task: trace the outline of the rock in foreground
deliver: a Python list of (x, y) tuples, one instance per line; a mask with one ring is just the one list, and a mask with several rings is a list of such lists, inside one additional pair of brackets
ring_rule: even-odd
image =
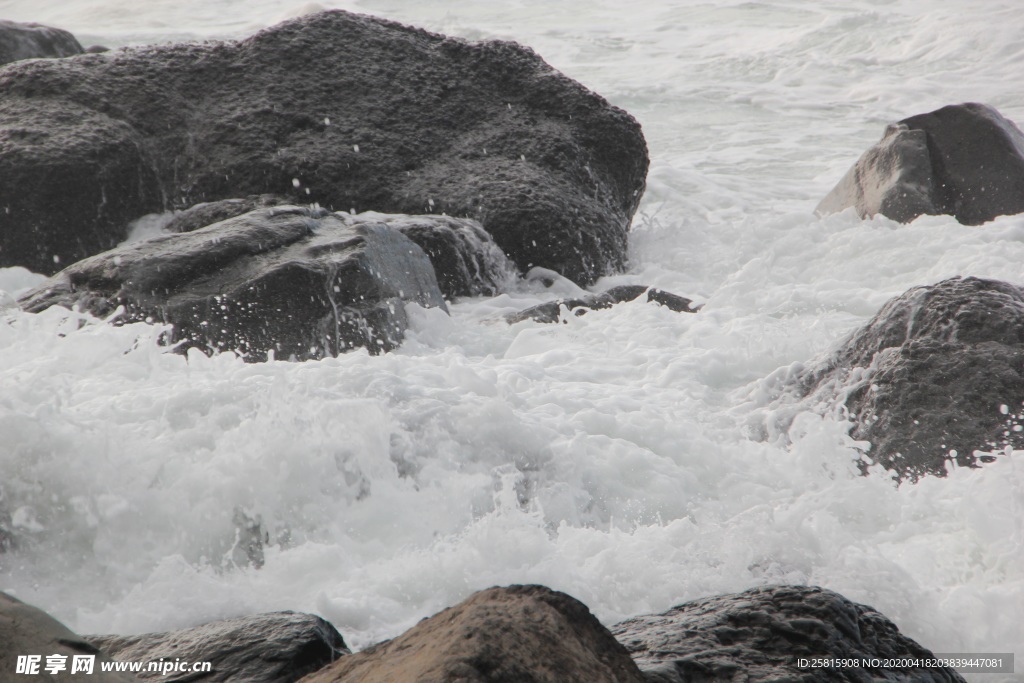
[(83, 48), (76, 38), (67, 31), (34, 23), (19, 23), (0, 19), (0, 65), (20, 60), (36, 58), (58, 58), (71, 56), (83, 53)]
[(875, 681), (904, 681), (908, 683), (944, 683), (963, 682), (961, 676), (951, 669), (913, 669), (799, 668), (797, 659), (805, 657), (870, 658), (929, 658), (933, 654), (902, 634), (890, 620), (870, 607), (853, 603), (837, 593), (816, 587), (776, 586), (702, 599), (680, 605), (662, 614), (633, 618), (611, 628), (614, 635), (627, 647), (651, 683), (730, 683), (740, 680), (750, 683), (867, 683)]
[(120, 321), (154, 321), (174, 324), (172, 341), (183, 350), (194, 346), (206, 351), (237, 351), (250, 361), (263, 361), (272, 351), (278, 359), (306, 359), (334, 355), (359, 346), (376, 353), (398, 346), (406, 329), (405, 302), (446, 308), (431, 265), (421, 248), (385, 222), (367, 222), (352, 226), (327, 211), (291, 206), (261, 209), (193, 231), (130, 244), (76, 263), (20, 298), (22, 308), (33, 313), (54, 305), (80, 308), (103, 318), (124, 307)]
[(330, 209), (414, 214), (435, 213), (476, 219), (521, 270), (542, 265), (582, 283), (625, 267), (628, 225), (644, 191), (648, 157), (640, 126), (632, 117), (553, 69), (529, 49), (502, 40), (470, 43), (371, 17), (330, 10), (278, 25), (240, 42), (154, 46), (63, 60), (30, 61), (9, 66), (0, 75), (0, 230), (0, 266), (20, 265), (48, 274), (85, 257), (110, 249), (124, 239), (127, 223), (144, 215), (221, 199), (264, 194), (283, 195), (296, 204), (314, 202)]
[[(101, 671), (100, 662), (109, 662), (110, 658), (101, 653), (95, 646), (68, 629), (58, 621), (41, 610), (0, 592), (0, 680), (6, 681), (27, 680), (41, 680), (71, 683), (85, 680), (95, 683), (131, 683), (138, 680), (127, 674)], [(18, 671), (18, 657), (35, 657), (35, 671)], [(47, 671), (48, 658), (52, 655), (56, 656), (52, 663), (60, 665), (59, 669)], [(87, 661), (91, 661), (91, 673), (86, 673), (87, 669), (77, 669)], [(22, 666), (26, 666), (28, 662), (24, 660)]]
[(910, 117), (888, 127), (879, 143), (867, 151), (817, 207), (818, 214), (836, 213), (853, 205), (861, 217), (881, 214), (899, 222), (909, 222), (923, 214), (947, 214), (968, 225), (978, 225), (999, 216), (1024, 212), (1024, 136), (1016, 125), (990, 106), (974, 103), (947, 106), (929, 113)]
[(217, 621), (193, 628), (163, 633), (153, 633), (134, 636), (89, 636), (88, 641), (119, 661), (139, 662), (180, 661), (212, 663), (210, 673), (187, 671), (164, 673), (158, 671), (141, 673), (138, 677), (143, 680), (157, 680), (169, 683), (292, 683), (350, 653), (342, 637), (332, 625), (317, 616), (292, 612), (279, 612)]
[(914, 288), (888, 302), (868, 324), (854, 333), (832, 357), (805, 377), (805, 392), (842, 399), (854, 425), (853, 437), (871, 442), (867, 457), (904, 477), (916, 478), (924, 474), (944, 475), (949, 461), (972, 467), (980, 460), (972, 453), (1024, 447), (1024, 432), (1018, 423), (1024, 407), (1024, 289), (1008, 283), (970, 277), (949, 279), (930, 286)]
[(416, 683), (428, 681), (458, 681), (468, 683), (642, 683), (642, 675), (625, 650), (581, 603), (566, 595), (541, 586), (512, 586), (479, 591), (465, 601), (423, 621), (401, 636), (340, 660), (334, 664), (303, 679), (303, 683)]

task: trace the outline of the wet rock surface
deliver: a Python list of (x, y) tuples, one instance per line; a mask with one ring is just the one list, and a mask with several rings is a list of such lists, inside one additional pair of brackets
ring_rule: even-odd
[(240, 42), (152, 46), (66, 60), (27, 61), (0, 72), (0, 221), (0, 266), (20, 265), (49, 274), (80, 259), (112, 248), (124, 238), (127, 224), (141, 216), (223, 199), (270, 194), (335, 210), (446, 214), (477, 219), (521, 271), (535, 265), (552, 268), (579, 283), (625, 267), (627, 228), (644, 189), (648, 158), (640, 126), (632, 117), (550, 67), (528, 48), (502, 41), (470, 43), (371, 17), (330, 10), (281, 24)]
[(899, 222), (909, 222), (923, 214), (947, 214), (968, 225), (978, 225), (999, 216), (1024, 212), (1024, 135), (1016, 125), (990, 106), (975, 102), (948, 106), (929, 113), (910, 117), (888, 127), (879, 143), (867, 151), (816, 208), (819, 214), (834, 213), (853, 206), (862, 217), (881, 214)]
[(83, 48), (76, 38), (68, 31), (35, 23), (23, 23), (0, 20), (0, 65), (20, 60), (38, 58), (58, 58), (71, 56), (83, 53)]
[(621, 285), (600, 293), (576, 298), (555, 300), (534, 306), (506, 317), (506, 322), (512, 324), (526, 320), (532, 320), (543, 323), (555, 323), (560, 321), (563, 307), (575, 315), (583, 315), (588, 310), (608, 308), (615, 304), (635, 300), (646, 294), (645, 301), (660, 304), (676, 312), (696, 312), (700, 307), (694, 307), (691, 300), (661, 290), (640, 285)]
[(485, 683), (641, 683), (644, 679), (624, 648), (615, 640), (582, 603), (566, 595), (541, 586), (511, 586), (480, 591), (463, 602), (421, 622), (401, 636), (345, 658), (303, 679), (303, 683), (411, 683), (419, 681), (458, 681)]
[(142, 680), (156, 680), (174, 683), (292, 683), (350, 653), (342, 637), (330, 623), (317, 616), (286, 611), (222, 620), (183, 630), (130, 636), (87, 636), (90, 643), (117, 660), (135, 662), (183, 661), (191, 663), (207, 662), (211, 664), (209, 672), (194, 671), (144, 672), (137, 676)]
[(865, 683), (881, 681), (900, 681), (920, 683), (959, 682), (964, 679), (952, 669), (822, 668), (802, 668), (797, 665), (800, 657), (875, 658), (929, 658), (932, 653), (901, 633), (890, 620), (872, 608), (852, 602), (834, 592), (810, 586), (774, 586), (702, 599), (680, 605), (662, 614), (637, 617), (611, 627), (613, 635), (626, 646), (650, 683), (730, 683), (734, 681), (805, 683)]
[(855, 426), (851, 435), (871, 443), (866, 462), (879, 463), (903, 477), (915, 478), (924, 474), (945, 474), (948, 461), (970, 467), (993, 456), (975, 457), (974, 452), (1024, 447), (1024, 430), (1019, 424), (1024, 408), (1024, 289), (1009, 283), (970, 277), (955, 278), (910, 290), (888, 302), (868, 324), (854, 333), (830, 359), (804, 376), (805, 394), (832, 395), (844, 404)]
[[(111, 661), (108, 657), (86, 639), (77, 635), (48, 614), (5, 593), (0, 592), (0, 679), (5, 681), (20, 680), (43, 680), (67, 683), (75, 681), (88, 680), (97, 683), (130, 683), (139, 680), (127, 674), (100, 671), (100, 663)], [(38, 668), (32, 673), (27, 672), (17, 673), (18, 659), (21, 655), (37, 657)], [(72, 673), (76, 657), (92, 657), (92, 671), (78, 670)], [(60, 669), (46, 670), (48, 656), (57, 655), (55, 662), (61, 665)]]
[(394, 348), (402, 339), (407, 325), (404, 306), (407, 302), (446, 308), (431, 265), (421, 248), (385, 222), (365, 222), (354, 226), (325, 211), (291, 205), (257, 210), (191, 232), (168, 235), (130, 244), (74, 264), (21, 297), (20, 305), (31, 313), (56, 305), (79, 308), (104, 318), (123, 307), (119, 322), (146, 321), (171, 323), (174, 327), (170, 340), (181, 350), (196, 347), (206, 351), (234, 350), (250, 361), (263, 361), (272, 351), (277, 358), (302, 360), (336, 354), (361, 346), (375, 353)]

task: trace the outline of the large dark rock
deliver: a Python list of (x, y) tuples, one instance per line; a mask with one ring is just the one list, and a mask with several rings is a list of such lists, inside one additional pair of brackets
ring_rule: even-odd
[(543, 323), (555, 323), (561, 319), (561, 311), (563, 307), (575, 315), (583, 315), (588, 310), (608, 308), (617, 303), (634, 300), (646, 294), (646, 301), (660, 304), (676, 312), (696, 312), (701, 306), (693, 307), (691, 300), (665, 291), (640, 285), (624, 285), (611, 288), (604, 292), (571, 299), (560, 299), (543, 303), (507, 316), (505, 321), (511, 324), (531, 319)]
[(103, 318), (123, 306), (120, 322), (144, 320), (174, 324), (172, 340), (181, 349), (236, 350), (252, 361), (263, 361), (272, 350), (278, 358), (306, 359), (334, 355), (355, 347), (366, 347), (373, 353), (394, 348), (402, 339), (406, 327), (405, 302), (446, 308), (431, 265), (421, 248), (382, 221), (349, 226), (340, 217), (318, 209), (284, 206), (257, 210), (192, 232), (168, 235), (124, 246), (76, 263), (24, 295), (19, 302), (28, 312), (37, 312), (53, 305), (77, 306)]
[[(109, 662), (110, 658), (85, 639), (77, 635), (51, 616), (0, 591), (0, 681), (31, 680), (58, 681), (62, 683), (71, 683), (86, 680), (96, 683), (130, 683), (138, 680), (129, 674), (101, 671), (101, 662)], [(18, 672), (18, 657), (36, 657), (37, 668), (32, 673)], [(47, 671), (48, 658), (51, 654), (64, 658), (53, 661), (64, 665), (62, 670)], [(87, 669), (76, 669), (76, 658), (92, 659), (91, 673), (86, 673)]]
[(139, 673), (138, 679), (164, 681), (168, 683), (292, 683), (350, 653), (342, 637), (330, 623), (317, 616), (286, 611), (224, 620), (177, 631), (129, 636), (87, 636), (90, 643), (117, 660), (136, 662), (211, 662), (210, 672), (182, 671)]
[(851, 602), (837, 593), (816, 587), (796, 586), (774, 586), (702, 599), (680, 605), (664, 613), (633, 618), (611, 627), (612, 633), (628, 648), (650, 683), (730, 683), (740, 680), (750, 683), (873, 683), (881, 681), (901, 681), (909, 683), (947, 683), (964, 681), (954, 670), (946, 668), (800, 668), (798, 659), (816, 657), (855, 658), (931, 658), (931, 652), (900, 633), (896, 625), (873, 608)]
[(923, 214), (950, 214), (966, 225), (978, 225), (999, 216), (1024, 212), (1024, 136), (1015, 124), (986, 104), (968, 103), (948, 106), (929, 113), (910, 117), (888, 127), (879, 143), (867, 151), (816, 208), (819, 214), (834, 213), (853, 206), (862, 217), (881, 214), (900, 222), (909, 222)]
[(625, 650), (581, 603), (567, 595), (539, 586), (511, 586), (480, 591), (463, 602), (421, 622), (401, 636), (347, 657), (303, 679), (303, 683), (416, 683), (430, 681), (458, 681), (466, 683), (643, 683), (642, 675)]
[(19, 23), (0, 19), (0, 65), (20, 60), (36, 58), (56, 58), (72, 56), (83, 53), (83, 48), (74, 36), (67, 31), (34, 23)]
[(911, 479), (928, 473), (943, 475), (950, 459), (962, 466), (975, 466), (980, 460), (973, 452), (1024, 447), (1024, 432), (1018, 424), (1024, 402), (1024, 290), (1010, 283), (959, 276), (931, 286), (916, 287), (888, 302), (868, 324), (854, 333), (830, 358), (804, 375), (804, 393), (841, 400), (855, 425), (852, 436), (872, 443), (866, 458)]
[(269, 193), (338, 210), (447, 214), (477, 219), (520, 269), (542, 265), (582, 283), (625, 267), (628, 224), (644, 190), (648, 158), (640, 126), (632, 117), (556, 71), (527, 48), (501, 41), (470, 43), (375, 18), (331, 10), (278, 25), (241, 42), (147, 47), (67, 60), (30, 61), (7, 67), (0, 78), (0, 266), (21, 265), (47, 273), (122, 241), (127, 223), (141, 216), (214, 200)]

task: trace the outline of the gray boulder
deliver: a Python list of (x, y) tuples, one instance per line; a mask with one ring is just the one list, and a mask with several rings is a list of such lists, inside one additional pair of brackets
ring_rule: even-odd
[(515, 266), (476, 220), (441, 216), (413, 216), (368, 212), (343, 217), (350, 225), (383, 220), (420, 246), (433, 264), (440, 289), (447, 299), (466, 296), (492, 296), (506, 290), (518, 278)]
[(1024, 430), (1019, 423), (1024, 407), (1024, 289), (1008, 283), (971, 277), (955, 278), (910, 290), (888, 302), (868, 324), (855, 332), (830, 358), (804, 375), (802, 393), (826, 398), (830, 395), (841, 401), (854, 424), (852, 436), (871, 443), (865, 463), (879, 463), (903, 477), (916, 478), (924, 474), (944, 475), (950, 459), (962, 466), (973, 466), (992, 457), (973, 453), (1024, 447)]
[(88, 641), (117, 660), (135, 662), (207, 662), (211, 664), (209, 672), (185, 671), (147, 671), (137, 674), (140, 680), (157, 680), (169, 683), (293, 683), (307, 674), (318, 670), (350, 652), (340, 634), (328, 621), (313, 615), (284, 611), (222, 620), (183, 630), (130, 636), (87, 636)]
[(104, 318), (123, 306), (119, 322), (144, 321), (173, 323), (171, 342), (181, 351), (195, 346), (205, 351), (236, 350), (250, 361), (264, 361), (271, 351), (277, 358), (302, 360), (336, 354), (362, 346), (375, 353), (392, 349), (401, 342), (406, 327), (405, 302), (446, 308), (429, 260), (418, 246), (388, 224), (367, 222), (352, 226), (324, 210), (285, 206), (257, 210), (187, 233), (173, 234), (123, 246), (74, 264), (22, 296), (19, 302), (25, 311), (37, 312), (54, 305), (77, 307)]
[[(476, 220), (439, 215), (424, 215), (416, 216), (370, 212), (355, 214), (338, 212), (337, 215), (349, 225), (384, 222), (391, 227), (400, 231), (423, 249), (433, 265), (441, 292), (448, 299), (464, 296), (492, 296), (506, 289), (517, 277), (516, 268)], [(198, 204), (176, 214), (164, 227), (165, 232), (189, 232), (213, 223), (261, 208), (286, 204), (288, 200), (272, 195), (261, 195)]]
[(608, 308), (617, 303), (634, 300), (646, 295), (645, 301), (657, 303), (666, 307), (673, 311), (693, 313), (699, 310), (700, 306), (694, 307), (689, 299), (657, 289), (639, 285), (623, 285), (611, 288), (605, 292), (568, 299), (560, 299), (544, 303), (506, 316), (506, 322), (512, 324), (526, 320), (532, 320), (543, 323), (557, 323), (561, 318), (561, 310), (563, 306), (577, 316), (585, 314), (587, 310)]
[(840, 594), (817, 587), (797, 586), (773, 586), (702, 599), (680, 605), (662, 614), (637, 617), (611, 627), (612, 633), (630, 652), (651, 683), (731, 683), (740, 680), (750, 683), (873, 683), (884, 681), (915, 683), (951, 683), (964, 681), (960, 675), (949, 668), (815, 668), (799, 666), (799, 659), (817, 657), (856, 658), (929, 658), (933, 653), (901, 634), (893, 622), (872, 608), (849, 601)]
[(36, 58), (56, 58), (72, 56), (83, 53), (83, 48), (74, 36), (67, 31), (34, 23), (19, 23), (0, 19), (0, 65), (20, 60)]
[(415, 683), (429, 681), (458, 681), (466, 683), (643, 683), (642, 675), (627, 653), (582, 603), (566, 595), (541, 586), (511, 586), (480, 591), (463, 602), (421, 622), (399, 637), (346, 657), (303, 679), (303, 683)]
[(146, 47), (66, 60), (37, 60), (15, 64), (0, 72), (0, 207), (0, 266), (21, 265), (47, 274), (80, 259), (111, 248), (125, 237), (125, 226), (138, 217), (216, 200), (270, 193), (336, 210), (461, 216), (478, 220), (520, 270), (542, 265), (582, 283), (625, 267), (628, 225), (644, 190), (648, 156), (640, 126), (631, 116), (559, 73), (528, 49), (502, 40), (470, 43), (371, 17), (330, 10), (280, 24), (243, 41)]
[(290, 204), (289, 200), (276, 195), (267, 194), (199, 203), (174, 214), (172, 218), (163, 226), (163, 231), (169, 233), (191, 232), (218, 222), (260, 209)]
[(889, 126), (878, 144), (866, 151), (839, 183), (817, 206), (818, 214), (834, 213), (853, 206), (862, 217), (881, 214), (899, 222), (909, 222), (923, 214), (947, 214), (968, 225), (978, 225), (999, 216), (1024, 212), (1024, 136), (1016, 125), (990, 106), (975, 103), (947, 106), (932, 112), (911, 117)]
[[(111, 661), (97, 647), (73, 632), (48, 614), (0, 591), (0, 679), (5, 681), (28, 680), (42, 680), (72, 683), (86, 680), (96, 683), (131, 683), (138, 680), (129, 674), (101, 671), (101, 663)], [(23, 676), (18, 674), (18, 657), (39, 657), (34, 661), (38, 668), (31, 672), (22, 671)], [(56, 656), (52, 663), (61, 665), (62, 669), (49, 671), (45, 667), (51, 654)], [(91, 674), (85, 669), (75, 669), (91, 659)], [(23, 660), (23, 666), (28, 665), (27, 661)]]

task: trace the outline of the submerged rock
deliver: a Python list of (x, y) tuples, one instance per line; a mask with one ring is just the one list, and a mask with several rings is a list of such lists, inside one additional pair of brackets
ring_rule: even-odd
[(834, 213), (853, 206), (862, 217), (881, 214), (899, 222), (909, 222), (923, 214), (947, 214), (968, 225), (978, 225), (999, 216), (1024, 212), (1024, 136), (1017, 126), (987, 104), (967, 103), (947, 106), (932, 112), (911, 117), (889, 126), (879, 143), (867, 151), (817, 207), (818, 214)]
[(680, 605), (662, 614), (637, 617), (611, 627), (612, 633), (630, 652), (650, 683), (729, 683), (740, 680), (750, 683), (865, 683), (877, 681), (903, 681), (907, 683), (942, 683), (963, 682), (962, 677), (950, 668), (814, 668), (798, 666), (799, 658), (825, 657), (846, 658), (930, 658), (934, 654), (901, 633), (889, 619), (872, 608), (849, 601), (840, 594), (817, 587), (799, 586), (774, 586), (702, 599)]
[(587, 310), (608, 308), (617, 303), (635, 300), (646, 293), (646, 301), (658, 303), (676, 312), (696, 312), (700, 307), (692, 307), (692, 300), (657, 289), (639, 285), (622, 285), (610, 289), (604, 292), (571, 299), (561, 299), (541, 304), (507, 316), (506, 321), (511, 324), (531, 319), (543, 323), (555, 323), (561, 319), (561, 309), (564, 307), (577, 316), (585, 314)]
[(174, 324), (171, 341), (182, 351), (195, 346), (205, 351), (234, 350), (250, 361), (264, 361), (272, 351), (278, 358), (303, 360), (337, 354), (361, 346), (375, 353), (392, 349), (402, 340), (406, 326), (405, 302), (446, 308), (429, 260), (416, 244), (385, 223), (366, 222), (351, 226), (327, 211), (291, 206), (256, 210), (191, 232), (168, 235), (123, 246), (74, 264), (21, 297), (20, 304), (31, 313), (56, 305), (81, 308), (103, 318), (123, 306), (120, 322), (147, 320)]
[(624, 648), (608, 632), (583, 604), (565, 594), (540, 586), (511, 586), (480, 591), (463, 602), (421, 622), (401, 636), (347, 657), (303, 679), (303, 683), (414, 683), (422, 681), (460, 681), (479, 683), (641, 683), (644, 679)]
[(222, 620), (183, 630), (130, 636), (89, 636), (88, 641), (117, 660), (136, 662), (210, 662), (212, 670), (207, 673), (194, 671), (142, 672), (137, 676), (143, 680), (156, 680), (171, 683), (292, 683), (350, 653), (343, 638), (328, 621), (313, 615), (284, 611)]
[[(69, 683), (87, 680), (96, 683), (130, 683), (139, 680), (129, 674), (101, 671), (101, 662), (109, 662), (110, 658), (85, 639), (79, 636), (48, 614), (5, 593), (0, 592), (0, 675), (1, 680), (43, 680)], [(33, 669), (18, 671), (19, 657), (36, 657)], [(58, 667), (47, 671), (50, 656)], [(22, 660), (22, 667), (29, 664), (27, 660)], [(91, 661), (91, 669), (77, 667), (87, 666)]]
[(84, 52), (82, 46), (70, 32), (64, 30), (35, 23), (19, 23), (0, 19), (0, 65), (20, 60), (36, 58), (58, 58), (76, 55)]
[(837, 352), (803, 378), (805, 393), (841, 401), (854, 424), (853, 437), (872, 443), (866, 458), (913, 479), (923, 474), (945, 474), (948, 461), (971, 467), (992, 456), (975, 457), (974, 452), (1024, 448), (1024, 429), (1020, 423), (1024, 407), (1024, 289), (1002, 281), (956, 277), (930, 286), (916, 287), (888, 302), (867, 325), (853, 333)]
[(0, 207), (0, 266), (21, 265), (46, 273), (110, 248), (125, 238), (125, 225), (139, 217), (215, 200), (271, 193), (337, 210), (448, 214), (476, 219), (520, 269), (544, 265), (582, 283), (625, 267), (628, 225), (644, 190), (648, 156), (639, 124), (629, 115), (550, 67), (528, 48), (502, 41), (470, 43), (371, 17), (330, 10), (286, 22), (239, 42), (152, 46), (66, 60), (31, 61), (14, 65), (0, 72)]

